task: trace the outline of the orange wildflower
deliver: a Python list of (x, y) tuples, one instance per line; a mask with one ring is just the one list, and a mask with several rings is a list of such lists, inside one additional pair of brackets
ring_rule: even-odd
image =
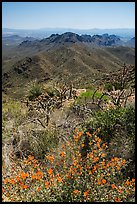
[(111, 162), (109, 161), (106, 166), (109, 167), (111, 166)]
[(66, 176), (69, 180), (71, 178), (70, 174), (66, 174)]
[(23, 185), (23, 182), (21, 180), (20, 185)]
[(51, 155), (45, 157), (47, 158), (47, 159), (52, 162), (54, 161), (54, 155), (49, 156)]
[(97, 169), (96, 166), (93, 166), (92, 172), (93, 172)]
[(81, 137), (83, 134), (83, 132), (79, 132), (78, 135), (78, 137)]
[(122, 193), (124, 191), (122, 190), (120, 188), (119, 193)]
[(62, 157), (65, 157), (65, 152), (64, 151), (60, 153), (61, 158)]
[(119, 171), (120, 170), (120, 166), (117, 166), (117, 170)]
[(101, 157), (105, 157), (105, 153), (103, 153), (102, 152)]
[(41, 175), (42, 177), (43, 173), (40, 171), (36, 172), (37, 175)]
[(116, 160), (113, 158), (111, 158), (111, 161), (114, 162)]
[(89, 142), (89, 145), (92, 145), (92, 142)]
[(121, 165), (124, 165), (126, 162), (125, 158), (123, 161), (122, 159)]
[(82, 167), (80, 166), (79, 165), (79, 170), (82, 171)]
[(23, 171), (21, 174), (22, 179), (25, 179), (26, 177), (26, 175)]
[(61, 177), (59, 177), (57, 178), (58, 182), (62, 182), (63, 181)]
[(85, 133), (90, 137), (93, 136), (88, 132)]
[(115, 199), (115, 202), (120, 202), (120, 200), (117, 196)]
[(89, 190), (84, 192), (84, 196), (85, 198), (88, 194)]
[(50, 184), (47, 180), (45, 183), (45, 187), (47, 188), (51, 185)]
[(99, 157), (96, 157), (92, 160), (95, 162), (99, 160)]
[(24, 178), (29, 177), (29, 174), (27, 173), (22, 172), (21, 175), (22, 179), (26, 179)]
[(27, 189), (29, 187), (27, 185), (23, 185), (22, 187), (23, 189)]
[(98, 141), (97, 143), (97, 147), (100, 148), (100, 145)]
[(99, 186), (100, 184), (101, 186), (101, 181), (100, 180), (97, 181)]
[(51, 167), (48, 171), (48, 174), (51, 175), (53, 171)]
[(114, 189), (116, 189), (117, 188), (114, 183), (113, 185), (112, 183), (111, 187)]
[(9, 179), (7, 177), (4, 181), (4, 184), (8, 183)]
[(92, 171), (90, 170), (88, 172), (90, 176), (92, 173)]
[(74, 194), (78, 194), (79, 192), (79, 190), (74, 190), (73, 192)]
[(18, 176), (16, 176), (16, 180), (19, 181), (20, 181), (20, 177)]
[(35, 159), (34, 158), (33, 163), (37, 163), (37, 160)]
[(10, 179), (9, 183), (10, 182), (13, 186), (15, 184), (15, 180), (14, 179)]
[(128, 179), (125, 184), (128, 185), (130, 185), (130, 183)]
[(28, 156), (28, 160), (33, 160), (34, 158), (34, 156), (30, 155)]
[(114, 157), (114, 160), (117, 161), (120, 159), (118, 157)]
[(29, 177), (29, 173), (26, 173), (26, 177)]
[(105, 165), (105, 162), (104, 161), (100, 162), (103, 164), (101, 165)]
[(106, 179), (102, 179), (102, 183), (105, 184), (106, 184), (107, 180), (106, 182)]
[(74, 161), (73, 164), (75, 166), (77, 166), (78, 162), (76, 161)]
[(36, 179), (39, 180), (42, 178), (43, 174), (41, 171), (37, 171), (39, 172), (36, 172)]
[(132, 178), (132, 182), (135, 182), (135, 180), (136, 179)]
[(39, 187), (38, 186), (37, 191), (40, 191), (42, 189)]
[(93, 153), (89, 153), (89, 157), (92, 158), (94, 156)]
[(35, 175), (31, 175), (31, 178), (32, 180), (36, 178), (36, 176)]
[(81, 145), (83, 148), (85, 146), (83, 142)]

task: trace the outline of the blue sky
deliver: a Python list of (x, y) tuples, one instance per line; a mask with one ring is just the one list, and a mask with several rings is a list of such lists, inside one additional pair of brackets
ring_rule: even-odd
[(135, 2), (2, 2), (2, 28), (20, 28), (25, 29), (50, 28), (77, 28), (81, 29), (100, 28), (135, 28)]

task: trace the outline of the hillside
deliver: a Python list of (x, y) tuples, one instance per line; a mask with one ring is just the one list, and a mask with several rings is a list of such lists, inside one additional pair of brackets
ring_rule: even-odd
[[(31, 53), (31, 47), (28, 47), (29, 51), (25, 57), (24, 51), (19, 53), (20, 55), (13, 58), (3, 60), (3, 88), (9, 90), (12, 88), (16, 90), (18, 86), (24, 88), (29, 83), (33, 80), (42, 81), (45, 83), (48, 83), (48, 81), (63, 81), (69, 84), (69, 83), (73, 82), (77, 86), (83, 86), (84, 83), (88, 84), (100, 78), (104, 74), (114, 72), (120, 69), (124, 62), (128, 64), (134, 65), (134, 61), (135, 57), (133, 48), (119, 47), (114, 48), (114, 47), (109, 48), (107, 47), (91, 47), (85, 44), (73, 43), (62, 45), (57, 46), (58, 44), (48, 50), (36, 51), (34, 46)], [(43, 44), (43, 50), (45, 47)]]

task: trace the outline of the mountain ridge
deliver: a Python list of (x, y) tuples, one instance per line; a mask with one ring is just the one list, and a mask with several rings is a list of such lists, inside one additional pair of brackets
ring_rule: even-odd
[(36, 40), (32, 42), (27, 41), (23, 42), (19, 45), (20, 47), (25, 46), (33, 46), (33, 43), (36, 47), (36, 45), (42, 47), (43, 44), (47, 45), (52, 44), (56, 44), (73, 43), (88, 43), (94, 46), (118, 46), (122, 45), (125, 46), (130, 46), (130, 42), (129, 44), (127, 44), (118, 37), (120, 36), (106, 34), (100, 35), (92, 35), (94, 36), (86, 35), (81, 35), (81, 36), (75, 33), (69, 32), (65, 32), (67, 33), (59, 34), (52, 34), (50, 37), (42, 39), (43, 40)]

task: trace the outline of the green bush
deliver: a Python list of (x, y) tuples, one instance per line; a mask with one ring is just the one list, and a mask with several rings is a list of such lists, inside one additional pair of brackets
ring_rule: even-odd
[(113, 84), (111, 83), (105, 83), (105, 85), (104, 86), (107, 91), (112, 91), (113, 89)]
[[(101, 110), (94, 113), (94, 115), (91, 120), (89, 120), (86, 124), (86, 125), (89, 129), (93, 129), (93, 130), (97, 128), (101, 128), (101, 132), (100, 134), (104, 137), (103, 135), (105, 135), (105, 140), (109, 142), (111, 139), (111, 137), (115, 135), (117, 129), (117, 135), (121, 130), (129, 137), (130, 137), (134, 138), (135, 134), (135, 110), (134, 108), (129, 106), (130, 107), (117, 107), (116, 109), (112, 108), (108, 110), (103, 111)], [(120, 134), (119, 133), (119, 138), (120, 136)]]
[(32, 86), (29, 92), (29, 97), (28, 95), (29, 99), (30, 100), (34, 100), (34, 99), (42, 94), (43, 88), (41, 85), (37, 84), (36, 84)]
[(45, 154), (52, 149), (56, 147), (59, 141), (58, 142), (57, 132), (53, 130), (41, 130), (36, 131), (30, 134), (28, 139), (29, 145), (29, 151), (34, 153), (32, 154), (35, 155), (36, 158), (42, 159)]
[[(77, 98), (76, 103), (81, 104), (85, 103), (85, 99), (87, 101), (91, 101), (94, 93), (96, 91), (94, 90), (87, 90), (86, 92), (79, 94), (81, 95)], [(98, 99), (102, 96), (102, 92), (98, 91), (97, 91), (94, 96), (94, 99)], [(106, 101), (110, 98), (108, 96), (104, 95), (102, 99), (102, 100)]]
[(46, 90), (46, 91), (50, 97), (59, 96), (60, 95), (59, 92), (59, 90), (58, 92), (56, 88), (55, 90), (55, 88), (51, 86), (50, 88), (49, 86)]

